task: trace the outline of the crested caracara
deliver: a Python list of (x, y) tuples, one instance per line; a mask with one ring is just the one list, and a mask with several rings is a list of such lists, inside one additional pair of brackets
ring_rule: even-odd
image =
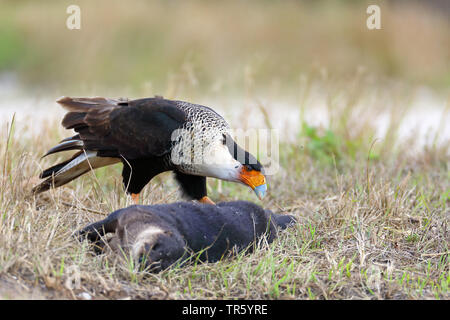
[(166, 171), (173, 171), (185, 196), (202, 202), (213, 203), (207, 196), (206, 177), (210, 177), (242, 183), (251, 187), (259, 198), (263, 197), (267, 188), (263, 168), (253, 155), (239, 147), (231, 136), (231, 129), (225, 120), (211, 108), (186, 102), (169, 100), (158, 97), (126, 101), (103, 98), (74, 98), (64, 97), (56, 101), (68, 111), (63, 119), (62, 124), (66, 129), (74, 129), (77, 134), (62, 141), (47, 152), (44, 156), (67, 150), (78, 150), (72, 157), (43, 171), (40, 176), (44, 181), (33, 188), (33, 193), (40, 193), (54, 187), (59, 187), (92, 170), (119, 162), (123, 163), (122, 177), (125, 189), (137, 203), (142, 188), (155, 176)]

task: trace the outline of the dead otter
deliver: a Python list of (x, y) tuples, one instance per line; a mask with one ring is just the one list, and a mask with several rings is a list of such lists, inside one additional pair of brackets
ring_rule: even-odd
[(283, 229), (295, 222), (295, 217), (288, 215), (275, 214), (253, 203), (244, 201), (224, 202), (213, 205), (190, 202), (182, 202), (149, 206), (137, 205), (114, 211), (105, 219), (91, 224), (81, 230), (77, 234), (80, 239), (85, 237), (98, 245), (100, 249), (105, 245), (100, 237), (108, 233), (115, 233), (109, 242), (109, 246), (116, 252), (124, 252), (135, 260), (150, 267), (151, 272), (159, 272), (183, 258), (189, 257), (189, 253), (199, 253), (198, 258), (202, 261), (216, 262), (228, 254), (234, 254), (246, 249), (252, 251), (251, 245), (264, 236), (269, 244), (277, 237), (277, 228)]

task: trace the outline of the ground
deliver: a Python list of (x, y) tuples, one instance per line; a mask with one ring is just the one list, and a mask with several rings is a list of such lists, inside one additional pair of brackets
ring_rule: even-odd
[[(153, 1), (135, 0), (132, 5), (123, 1), (80, 0), (81, 30), (70, 30), (66, 26), (68, 2), (62, 1), (0, 1), (0, 299), (63, 299), (449, 299), (449, 290), (450, 116), (450, 23), (447, 1), (332, 1)], [(35, 196), (29, 192), (37, 184), (40, 171), (71, 155), (61, 154), (40, 158), (48, 149), (74, 132), (64, 130), (60, 124), (64, 111), (54, 102), (62, 95), (142, 98), (156, 95), (207, 105), (221, 114), (236, 129), (273, 129), (280, 139), (275, 151), (279, 168), (267, 176), (268, 192), (262, 202), (245, 186), (208, 179), (208, 192), (213, 201), (249, 200), (276, 212), (295, 215), (299, 224), (281, 234), (273, 244), (259, 243), (254, 253), (214, 263), (199, 263), (184, 268), (176, 267), (154, 275), (112, 255), (94, 255), (88, 243), (75, 241), (73, 232), (132, 202), (122, 189), (120, 164), (92, 172), (58, 189)], [(181, 200), (178, 188), (171, 174), (161, 174), (144, 189), (142, 204), (166, 203)], [(368, 4), (381, 6), (381, 30), (369, 30), (366, 25)]]
[[(351, 111), (333, 113), (338, 116), (327, 129), (299, 121), (298, 131), (290, 142), (281, 141), (278, 173), (268, 177), (269, 194), (261, 203), (246, 186), (208, 179), (209, 196), (216, 201), (243, 199), (255, 202), (276, 212), (293, 214), (298, 220), (298, 225), (286, 231), (272, 244), (259, 243), (255, 253), (213, 263), (200, 263), (183, 268), (175, 267), (158, 274), (151, 274), (111, 255), (94, 255), (87, 242), (80, 243), (73, 238), (73, 232), (115, 210), (131, 204), (131, 199), (121, 190), (120, 163), (109, 169), (100, 169), (63, 187), (35, 196), (30, 194), (31, 187), (37, 183), (39, 170), (67, 156), (57, 155), (40, 159), (44, 151), (69, 134), (60, 128), (58, 117), (42, 125), (39, 135), (27, 134), (27, 121), (8, 123), (2, 128), (0, 204), (2, 222), (0, 226), (0, 265), (1, 297), (7, 299), (26, 298), (59, 299), (270, 299), (447, 299), (450, 278), (448, 260), (449, 140), (444, 137), (439, 144), (416, 145), (414, 139), (398, 141), (395, 129), (399, 127), (395, 122), (387, 131), (386, 136), (376, 139), (367, 133), (376, 131), (370, 126), (372, 116), (369, 111), (362, 118), (356, 103)], [(181, 200), (177, 186), (169, 172), (159, 176), (144, 189), (143, 203), (163, 203)], [(365, 130), (357, 131), (354, 119), (365, 124)]]

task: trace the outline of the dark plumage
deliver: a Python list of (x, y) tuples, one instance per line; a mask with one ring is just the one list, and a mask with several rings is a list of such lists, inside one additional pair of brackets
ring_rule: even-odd
[(212, 205), (187, 202), (146, 206), (133, 206), (113, 212), (105, 219), (87, 226), (76, 234), (81, 240), (85, 237), (96, 244), (98, 248), (103, 248), (105, 244), (100, 237), (108, 233), (115, 233), (109, 241), (109, 246), (118, 253), (122, 252), (128, 257), (132, 256), (137, 262), (143, 262), (154, 271), (159, 271), (168, 267), (181, 259), (186, 259), (190, 254), (202, 251), (198, 258), (202, 261), (214, 262), (229, 254), (235, 254), (245, 249), (252, 250), (251, 245), (265, 237), (269, 244), (277, 237), (277, 228), (283, 229), (295, 222), (294, 216), (275, 214), (253, 203), (244, 201), (218, 203), (216, 206)]
[[(188, 198), (200, 200), (206, 198), (206, 176), (248, 184), (261, 198), (265, 191), (265, 179), (262, 173), (262, 166), (253, 156), (239, 147), (231, 138), (229, 126), (221, 116), (211, 109), (204, 106), (159, 98), (150, 98), (127, 101), (102, 98), (70, 98), (66, 97), (57, 101), (68, 111), (61, 124), (67, 129), (74, 129), (77, 134), (64, 140), (47, 152), (45, 156), (59, 152), (77, 150), (76, 154), (70, 159), (43, 171), (40, 177), (47, 179), (33, 189), (36, 194), (65, 184), (90, 170), (120, 162), (124, 164), (122, 175), (124, 185), (128, 193), (139, 194), (143, 187), (155, 176), (164, 171), (174, 171), (184, 193)], [(199, 150), (201, 163), (191, 162), (193, 149)]]

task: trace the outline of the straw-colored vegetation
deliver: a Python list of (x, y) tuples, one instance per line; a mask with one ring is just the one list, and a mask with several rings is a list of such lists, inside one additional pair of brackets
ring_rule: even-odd
[[(56, 120), (45, 125), (40, 135), (22, 138), (27, 124), (19, 123), (2, 128), (0, 206), (2, 222), (0, 226), (0, 280), (14, 287), (3, 286), (3, 297), (33, 297), (80, 298), (84, 292), (96, 298), (305, 298), (311, 299), (360, 298), (448, 298), (449, 273), (448, 260), (448, 209), (449, 199), (448, 142), (439, 146), (415, 147), (413, 141), (396, 141), (395, 127), (389, 128), (387, 137), (371, 141), (370, 112), (363, 118), (353, 119), (351, 114), (358, 114), (356, 106), (341, 112), (327, 130), (304, 124), (293, 134), (297, 137), (294, 142), (281, 144), (281, 170), (269, 180), (269, 195), (261, 204), (275, 211), (293, 214), (300, 220), (296, 227), (283, 233), (272, 245), (264, 244), (253, 254), (210, 264), (200, 264), (184, 268), (174, 268), (155, 275), (139, 270), (132, 264), (103, 255), (95, 257), (86, 243), (79, 243), (71, 236), (74, 231), (112, 211), (131, 203), (122, 190), (119, 165), (112, 170), (102, 169), (62, 188), (35, 197), (28, 195), (40, 169), (57, 161), (58, 155), (39, 160), (46, 149), (65, 136)], [(169, 174), (163, 174), (146, 188), (143, 197), (145, 203), (161, 203), (179, 200), (176, 185)], [(222, 182), (220, 194), (217, 180), (209, 180), (210, 196), (216, 200), (246, 199), (257, 201), (245, 187)], [(356, 119), (369, 127), (355, 133), (353, 124)]]
[[(131, 298), (169, 299), (448, 299), (450, 282), (449, 263), (449, 138), (443, 135), (445, 112), (432, 140), (424, 144), (414, 132), (407, 139), (398, 131), (414, 95), (415, 85), (425, 83), (438, 89), (448, 86), (449, 28), (447, 23), (412, 7), (384, 8), (385, 29), (373, 37), (365, 28), (365, 9), (359, 5), (328, 2), (331, 7), (293, 3), (257, 5), (251, 1), (218, 5), (207, 2), (172, 5), (136, 3), (135, 7), (123, 7), (113, 1), (105, 15), (103, 4), (80, 3), (85, 16), (79, 35), (55, 26), (65, 22), (56, 1), (37, 6), (32, 2), (2, 2), (0, 23), (9, 27), (0, 29), (7, 36), (0, 40), (0, 47), (9, 47), (10, 51), (0, 50), (0, 70), (16, 70), (19, 79), (32, 89), (45, 87), (49, 95), (87, 95), (138, 96), (158, 94), (194, 102), (217, 101), (233, 127), (239, 128), (247, 111), (261, 118), (260, 127), (272, 127), (271, 118), (282, 111), (270, 109), (283, 97), (294, 101), (291, 107), (299, 111), (298, 127), (283, 133), (280, 149), (280, 170), (268, 179), (268, 195), (260, 204), (277, 212), (296, 215), (299, 224), (283, 233), (273, 244), (260, 243), (254, 253), (214, 263), (199, 263), (182, 268), (176, 266), (158, 274), (151, 274), (111, 255), (94, 255), (87, 242), (80, 243), (72, 237), (73, 232), (115, 210), (132, 204), (122, 189), (119, 165), (91, 173), (67, 185), (35, 197), (30, 194), (40, 170), (62, 159), (59, 154), (39, 159), (55, 143), (71, 134), (60, 127), (60, 119), (52, 115), (42, 125), (38, 135), (31, 125), (34, 117), (2, 120), (0, 128), (0, 298), (105, 299)], [(180, 200), (176, 184), (170, 174), (161, 174), (143, 190), (144, 205)], [(245, 186), (209, 179), (209, 195), (214, 201), (242, 200), (258, 201)], [(307, 120), (317, 87), (323, 96), (329, 119), (326, 125), (319, 126)], [(422, 23), (421, 35), (413, 34), (424, 46), (405, 40), (413, 33), (404, 19), (393, 19), (398, 12)], [(375, 121), (381, 112), (388, 114), (391, 120), (383, 134), (379, 135)], [(245, 109), (226, 109), (229, 94)]]
[[(279, 87), (292, 94), (296, 92), (299, 75), (318, 68), (326, 68), (334, 75), (352, 75), (357, 68), (365, 68), (375, 74), (399, 77), (405, 82), (428, 84), (443, 88), (450, 86), (449, 67), (450, 30), (448, 19), (444, 12), (426, 7), (415, 1), (406, 4), (399, 1), (388, 6), (389, 2), (380, 2), (382, 17), (382, 30), (371, 31), (366, 28), (368, 2), (362, 1), (195, 1), (133, 1), (133, 5), (128, 5), (119, 0), (103, 0), (95, 1), (76, 1), (81, 9), (81, 30), (67, 30), (66, 25), (66, 2), (46, 1), (38, 5), (33, 1), (2, 1), (0, 15), (0, 70), (14, 70), (22, 80), (32, 85), (47, 85), (64, 95), (69, 90), (81, 94), (107, 94), (125, 95), (136, 94), (193, 95), (192, 89), (202, 85), (201, 95), (233, 93), (244, 87), (244, 74), (253, 74), (260, 89)], [(181, 78), (187, 79), (182, 88), (174, 85)]]

